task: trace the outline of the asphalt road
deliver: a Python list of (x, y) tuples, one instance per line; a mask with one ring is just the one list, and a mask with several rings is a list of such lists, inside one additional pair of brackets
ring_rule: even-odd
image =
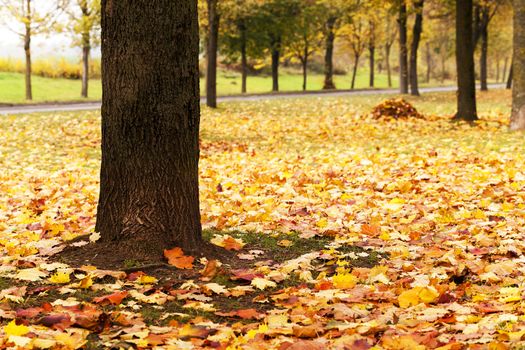
[[(398, 89), (364, 89), (362, 90), (346, 90), (324, 91), (316, 91), (287, 93), (265, 94), (241, 95), (218, 97), (218, 102), (243, 101), (255, 101), (279, 99), (300, 98), (323, 97), (340, 97), (358, 95), (389, 94), (398, 94)], [(5, 106), (0, 106), (0, 115), (26, 114), (30, 113), (49, 112), (74, 111), (93, 110), (100, 109), (101, 105), (100, 101), (93, 102), (71, 103), (43, 104)], [(458, 89), (454, 86), (447, 86), (443, 87), (436, 87), (420, 88), (420, 93), (454, 91)], [(489, 88), (493, 89), (504, 88), (505, 84), (490, 84)], [(205, 102), (205, 98), (201, 98), (201, 103)]]

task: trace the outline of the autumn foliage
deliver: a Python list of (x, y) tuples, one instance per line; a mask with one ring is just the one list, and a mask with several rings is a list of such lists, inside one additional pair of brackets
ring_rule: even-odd
[(394, 99), (389, 99), (382, 102), (373, 108), (372, 112), (372, 116), (376, 119), (389, 118), (397, 119), (404, 118), (421, 118), (423, 117), (416, 109), (413, 105), (401, 98), (396, 98)]

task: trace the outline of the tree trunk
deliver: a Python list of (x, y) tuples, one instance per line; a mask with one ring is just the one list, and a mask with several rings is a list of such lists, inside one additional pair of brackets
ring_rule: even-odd
[(416, 13), (415, 21), (413, 28), (413, 34), (410, 53), (410, 81), (411, 95), (418, 96), (419, 97), (417, 64), (418, 60), (418, 49), (422, 31), (423, 13), (424, 0), (417, 0), (414, 2), (414, 6)]
[(337, 18), (335, 17), (329, 17), (325, 25), (326, 25), (325, 54), (325, 77), (324, 82), (323, 89), (335, 89), (336, 87), (333, 80), (333, 53), (335, 37), (335, 25)]
[(444, 53), (441, 53), (441, 83), (444, 83), (446, 76), (446, 57)]
[(217, 0), (207, 0), (209, 31), (208, 35), (207, 56), (206, 92), (206, 103), (208, 107), (215, 108), (217, 107), (217, 93), (216, 89), (217, 81), (217, 57), (218, 43), (219, 21), (219, 15), (217, 9)]
[(496, 59), (496, 65), (495, 63), (496, 69), (496, 82), (499, 82), (500, 78), (500, 60), (499, 55)]
[(482, 9), (481, 14), (480, 32), (479, 34), (481, 41), (480, 67), (480, 83), (482, 91), (488, 91), (487, 76), (487, 69), (488, 47), (488, 35), (489, 13), (489, 9), (485, 7)]
[(32, 100), (32, 84), (31, 77), (32, 73), (31, 52), (31, 0), (27, 0), (26, 5), (27, 6), (26, 11), (26, 19), (24, 40), (25, 62), (26, 60), (25, 75), (25, 90), (26, 100)]
[(432, 58), (430, 49), (430, 45), (427, 41), (426, 46), (426, 60), (427, 66), (426, 79), (426, 83), (430, 83), (431, 74), (432, 70)]
[(309, 51), (308, 53), (309, 48), (307, 43), (305, 43), (305, 45), (303, 55), (304, 55), (302, 59), (301, 59), (303, 74), (303, 91), (306, 91), (307, 89), (307, 73), (308, 63)]
[(370, 69), (369, 76), (369, 85), (370, 87), (374, 87), (374, 79), (375, 55), (375, 42), (371, 41), (368, 48), (369, 52), (369, 71)]
[(108, 256), (125, 253), (126, 259), (145, 260), (162, 257), (164, 249), (180, 247), (190, 254), (202, 251), (201, 225), (200, 221), (198, 179), (199, 139), (199, 76), (198, 69), (199, 41), (197, 11), (197, 0), (158, 0), (154, 1), (136, 0), (102, 0), (102, 75), (103, 90), (102, 113), (102, 160), (100, 176), (100, 194), (97, 212), (96, 230), (101, 234), (100, 245), (106, 249)]
[(501, 82), (504, 82), (506, 78), (507, 74), (508, 64), (508, 57), (505, 57), (504, 62), (503, 70), (501, 78)]
[(274, 92), (278, 92), (279, 90), (279, 72), (280, 50), (280, 40), (276, 40), (272, 45), (272, 50), (271, 54), (272, 62), (272, 91)]
[(400, 0), (399, 9), (398, 20), (397, 18), (399, 29), (399, 85), (400, 93), (404, 94), (408, 93), (408, 73), (407, 50), (407, 9), (405, 0)]
[(474, 52), (472, 26), (472, 0), (458, 0), (456, 3), (456, 60), (458, 85), (457, 112), (454, 119), (470, 121), (477, 120), (475, 85), (474, 58), (473, 55)]
[(513, 77), (512, 98), (512, 110), (510, 126), (510, 130), (525, 130), (525, 0), (513, 0), (514, 7), (513, 52), (513, 64), (512, 73)]
[(246, 31), (246, 27), (244, 23), (241, 23), (240, 28), (241, 59), (242, 81), (242, 93), (246, 93), (247, 91), (247, 76), (248, 72), (247, 61), (247, 44)]
[(388, 84), (389, 87), (392, 87), (391, 66), (390, 68), (390, 54), (391, 46), (387, 44), (386, 46), (385, 44), (385, 62), (387, 74)]
[(512, 85), (513, 76), (514, 64), (514, 57), (511, 62), (510, 70), (509, 73), (508, 78), (506, 84), (506, 89), (511, 89)]
[(357, 72), (359, 61), (360, 55), (356, 53), (354, 56), (354, 64), (352, 77), (351, 84), (351, 89), (353, 90), (355, 87), (355, 83)]
[[(84, 44), (83, 48), (82, 49), (82, 78), (81, 97), (86, 98), (88, 97), (88, 92), (89, 70), (89, 62), (90, 48), (89, 44)], [(89, 38), (88, 41), (89, 43)]]

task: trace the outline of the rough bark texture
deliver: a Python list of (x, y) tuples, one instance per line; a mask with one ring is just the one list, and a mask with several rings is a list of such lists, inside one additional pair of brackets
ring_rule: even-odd
[(215, 108), (217, 107), (217, 93), (216, 89), (217, 73), (217, 57), (218, 43), (219, 21), (219, 15), (217, 9), (217, 0), (207, 0), (209, 31), (207, 45), (207, 63), (206, 86), (206, 103), (208, 107)]
[(326, 34), (325, 43), (325, 77), (324, 82), (323, 89), (335, 89), (336, 87), (333, 80), (333, 55), (335, 36), (335, 25), (337, 18), (333, 17), (329, 17), (325, 25)]
[(481, 40), (480, 65), (480, 79), (481, 91), (488, 91), (487, 76), (487, 70), (488, 48), (488, 27), (490, 18), (489, 15), (489, 9), (484, 7), (481, 11), (481, 15), (479, 31), (479, 36)]
[(408, 93), (408, 72), (407, 49), (407, 9), (405, 0), (400, 0), (399, 9), (398, 19), (399, 33), (399, 75), (400, 93), (404, 94)]
[(31, 25), (30, 27), (31, 19), (31, 0), (27, 0), (26, 5), (27, 6), (26, 11), (26, 18), (25, 29), (24, 42), (25, 60), (26, 64), (25, 71), (25, 90), (26, 100), (32, 100), (32, 87), (31, 76), (32, 72), (31, 53)]
[(510, 127), (511, 130), (525, 130), (525, 0), (514, 0), (514, 13), (513, 58), (512, 73), (513, 77), (512, 98), (512, 111)]
[(417, 0), (414, 2), (414, 6), (416, 13), (416, 15), (413, 27), (413, 31), (411, 47), (410, 54), (410, 87), (411, 95), (419, 96), (418, 83), (418, 72), (417, 68), (418, 58), (418, 50), (422, 31), (423, 17), (423, 10), (424, 0)]
[(96, 228), (101, 234), (101, 245), (111, 247), (113, 252), (127, 252), (129, 259), (142, 259), (163, 254), (163, 249), (179, 246), (189, 252), (198, 252), (202, 247), (198, 183), (199, 135), (199, 86), (198, 59), (199, 51), (197, 2), (193, 0), (117, 0), (102, 0), (102, 67), (103, 77), (102, 128), (102, 158)]
[(458, 85), (457, 112), (454, 119), (472, 121), (477, 119), (475, 85), (474, 60), (473, 54), (474, 52), (473, 38), (472, 9), (472, 0), (458, 0), (456, 3), (456, 55), (457, 75)]
[(248, 72), (247, 53), (247, 42), (246, 27), (243, 21), (239, 25), (240, 36), (241, 52), (241, 65), (242, 83), (241, 92), (246, 94), (247, 90), (247, 76)]

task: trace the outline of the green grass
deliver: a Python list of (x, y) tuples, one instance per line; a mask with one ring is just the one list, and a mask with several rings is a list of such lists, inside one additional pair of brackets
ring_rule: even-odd
[[(80, 98), (81, 84), (79, 80), (45, 78), (34, 75), (32, 79), (33, 89), (33, 102), (68, 101), (81, 101), (86, 99)], [(12, 73), (0, 72), (0, 103), (28, 103), (25, 99), (25, 88), (24, 75), (19, 73)], [(241, 89), (241, 77), (239, 73), (220, 70), (218, 76), (217, 87), (219, 95), (228, 95), (239, 94)], [(302, 91), (302, 75), (283, 70), (279, 82), (281, 91)], [(270, 92), (272, 87), (271, 76), (249, 76), (248, 81), (248, 93), (263, 93)], [(100, 100), (102, 93), (101, 80), (90, 80), (88, 100)], [(321, 90), (324, 78), (322, 74), (312, 74), (308, 78), (307, 90)], [(367, 70), (361, 70), (356, 79), (356, 88), (368, 88), (368, 74)], [(337, 89), (349, 89), (351, 79), (349, 75), (334, 77)], [(388, 87), (386, 74), (376, 74), (375, 87), (382, 88)], [(201, 77), (201, 91), (204, 96), (205, 89), (205, 79)], [(393, 84), (397, 85), (397, 77), (393, 76)]]

